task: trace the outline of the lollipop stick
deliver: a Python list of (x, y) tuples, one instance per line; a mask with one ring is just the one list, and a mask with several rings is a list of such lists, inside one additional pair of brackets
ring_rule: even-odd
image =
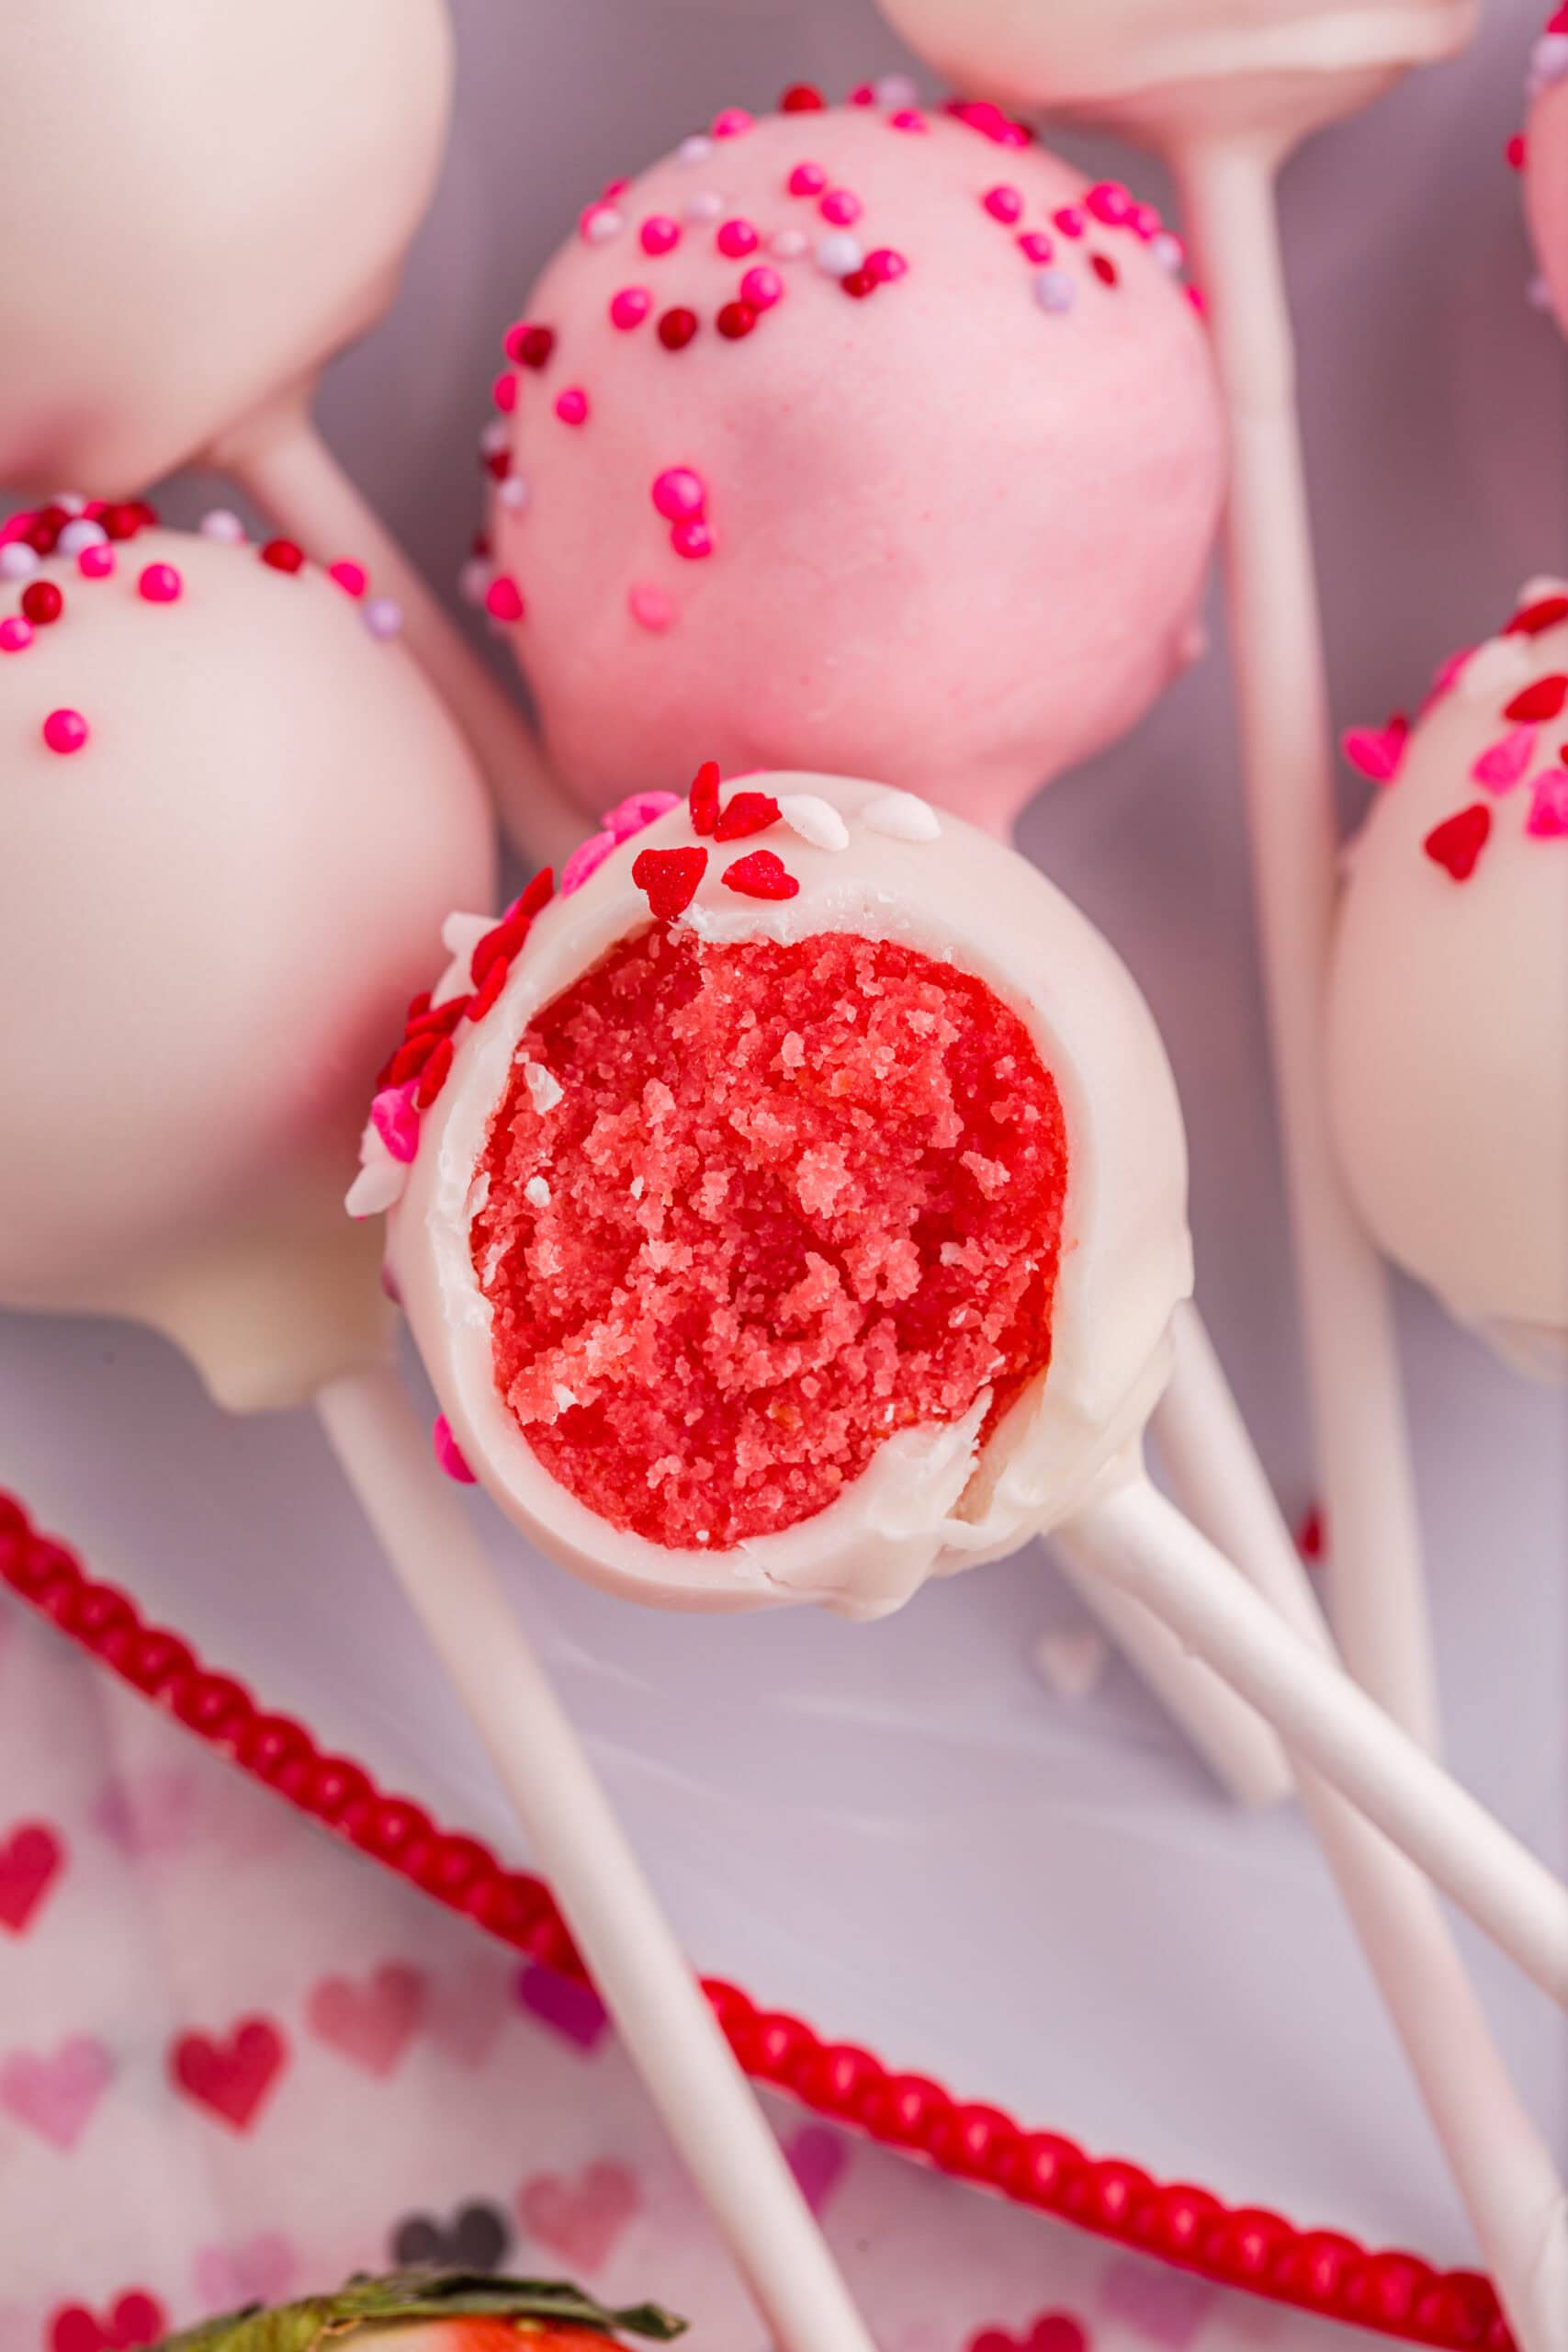
[(783, 2352), (874, 2352), (870, 2340), (767, 2124), (728, 2046), (455, 1493), (443, 1481), (394, 1374), (378, 1368), (326, 1385), (317, 1399), (324, 1427), (453, 1685), (487, 1747), (670, 2135), (691, 2171)]
[(1102, 1574), (1161, 1615), (1175, 1633), (1272, 1723), (1287, 1744), (1382, 1830), (1559, 2002), (1568, 2007), (1568, 1891), (1399, 1728), (1359, 1686), (1290, 1628), (1212, 1544), (1140, 1476), (1055, 1531), (1055, 1540), (1087, 1572)]
[(1278, 236), (1271, 144), (1224, 140), (1196, 143), (1176, 156), (1189, 225), (1212, 306), (1216, 356), (1231, 416), (1233, 469), (1227, 524), (1230, 619), (1250, 820), (1255, 886), (1294, 1237), (1297, 1283), (1331, 1555), (1334, 1623), (1348, 1668), (1415, 1737), (1435, 1746), (1438, 1712), (1409, 1448), (1387, 1275), (1350, 1210), (1335, 1162), (1325, 1107), (1322, 1029), (1336, 859), (1332, 750), (1303, 461), (1293, 393), (1293, 351)]
[[(1303, 1765), (1298, 1775), (1302, 1802), (1378, 1984), (1523, 2352), (1561, 2352), (1568, 2338), (1568, 2204), (1547, 2144), (1518, 2100), (1432, 1891), (1417, 1871), (1317, 1774)], [(1180, 1465), (1182, 1500), (1208, 1538), (1234, 1562), (1292, 1628), (1327, 1657), (1334, 1654), (1316, 1601), (1201, 1320), (1190, 1309), (1178, 1320), (1176, 1365), (1162, 1415), (1157, 1442), (1168, 1474)]]
[[(294, 404), (267, 415), (213, 451), (213, 460), (232, 473), (263, 511), (322, 563), (350, 556), (366, 566), (373, 594), (387, 595), (400, 607), (409, 645), (468, 737), (480, 767), (495, 786), (505, 780), (508, 807), (526, 809), (528, 853), (540, 864), (560, 860), (581, 840), (585, 827), (554, 784), (526, 718), (474, 651), (328, 449), (303, 408)], [(526, 794), (519, 792), (518, 778), (526, 778)]]

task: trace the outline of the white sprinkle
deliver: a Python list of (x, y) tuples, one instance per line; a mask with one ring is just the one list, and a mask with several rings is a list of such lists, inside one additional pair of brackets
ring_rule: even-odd
[(70, 492), (57, 492), (52, 493), (49, 503), (58, 507), (70, 516), (83, 516), (87, 503), (85, 497), (78, 493)]
[(509, 474), (498, 485), (496, 495), (499, 503), (512, 512), (520, 512), (527, 505), (531, 493), (527, 479), (518, 474)]
[(1168, 231), (1161, 231), (1152, 239), (1149, 249), (1156, 263), (1168, 273), (1177, 275), (1183, 266), (1185, 258), (1184, 249), (1180, 240)]
[(551, 1198), (550, 1187), (547, 1180), (541, 1176), (536, 1175), (527, 1181), (524, 1188), (524, 1196), (531, 1205), (539, 1208), (548, 1205)]
[(509, 427), (502, 418), (496, 417), (488, 421), (480, 431), (479, 447), (484, 455), (496, 455), (508, 448), (510, 438)]
[(76, 555), (88, 546), (107, 543), (108, 534), (99, 523), (85, 518), (78, 518), (67, 524), (60, 533), (57, 546), (60, 552), (66, 555)]
[(829, 277), (841, 279), (860, 268), (864, 261), (864, 250), (858, 239), (846, 230), (836, 230), (823, 237), (815, 247), (815, 258), (818, 267)]
[(1525, 582), (1519, 590), (1517, 602), (1521, 607), (1568, 594), (1568, 581), (1553, 575), (1534, 575)]
[(929, 803), (914, 794), (891, 790), (867, 804), (861, 811), (861, 821), (869, 830), (888, 837), (911, 842), (934, 841), (941, 836), (942, 829), (939, 818)]
[(558, 1383), (553, 1385), (553, 1396), (558, 1413), (563, 1413), (574, 1408), (579, 1401), (573, 1392), (563, 1385)]
[(813, 846), (827, 852), (840, 852), (849, 847), (849, 831), (841, 814), (826, 800), (813, 794), (782, 795), (777, 803), (784, 822), (800, 837)]
[(787, 262), (802, 258), (809, 249), (809, 239), (806, 232), (796, 228), (787, 228), (776, 232), (769, 241), (769, 251), (774, 258)]
[(645, 1188), (645, 1180), (640, 1174), (632, 1180), (629, 1189), (632, 1198), (641, 1200)]
[(408, 1168), (395, 1159), (381, 1145), (379, 1156), (367, 1160), (345, 1196), (344, 1206), (349, 1216), (357, 1220), (386, 1212), (399, 1202), (406, 1186)]
[(0, 579), (17, 580), (26, 578), (38, 569), (40, 560), (37, 551), (24, 540), (16, 539), (0, 546)]
[(474, 556), (463, 564), (458, 575), (458, 589), (463, 601), (476, 607), (482, 606), (493, 574), (493, 568), (487, 559)]
[(542, 1066), (530, 1060), (524, 1060), (524, 1076), (534, 1107), (541, 1114), (548, 1112), (562, 1100), (564, 1091), (553, 1073)]
[(360, 608), (363, 623), (369, 634), (379, 641), (389, 639), (400, 634), (403, 624), (402, 609), (392, 598), (383, 596), (368, 598)]
[(686, 220), (695, 223), (719, 219), (726, 209), (725, 198), (720, 193), (711, 190), (704, 190), (694, 194), (687, 200), (683, 209)]
[(243, 542), (246, 537), (245, 526), (240, 516), (231, 510), (217, 508), (207, 512), (200, 519), (198, 529), (201, 536), (219, 542), (235, 544)]
[(1515, 691), (1528, 682), (1532, 674), (1531, 660), (1519, 638), (1505, 636), (1485, 640), (1470, 657), (1460, 674), (1459, 692), (1468, 701), (1488, 701)]
[(625, 216), (612, 206), (603, 206), (591, 212), (584, 226), (584, 233), (588, 241), (594, 243), (603, 243), (615, 237), (625, 226)]
[(907, 75), (896, 73), (883, 75), (874, 85), (874, 93), (878, 104), (891, 109), (907, 109), (918, 104), (919, 95), (916, 83)]
[(479, 941), (494, 925), (494, 918), (457, 910), (446, 917), (441, 931), (442, 944), (457, 967), (461, 987), (471, 986), (471, 957)]
[(1529, 93), (1532, 97), (1552, 83), (1568, 75), (1568, 32), (1549, 32), (1540, 37), (1531, 52), (1529, 72)]
[(696, 165), (711, 160), (714, 153), (714, 141), (706, 136), (699, 134), (688, 137), (682, 141), (677, 151), (678, 160), (684, 164)]
[(1063, 314), (1071, 309), (1076, 298), (1076, 288), (1073, 277), (1066, 270), (1048, 268), (1039, 272), (1032, 280), (1036, 301), (1043, 310), (1052, 314)]

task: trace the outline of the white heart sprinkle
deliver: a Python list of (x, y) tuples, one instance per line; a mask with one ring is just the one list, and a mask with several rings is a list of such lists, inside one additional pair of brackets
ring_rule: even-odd
[(848, 847), (850, 836), (844, 819), (828, 801), (816, 795), (787, 795), (780, 797), (777, 804), (784, 821), (805, 841), (822, 851), (840, 852)]
[(921, 797), (906, 792), (889, 791), (865, 805), (861, 813), (861, 821), (869, 830), (892, 838), (912, 842), (931, 842), (939, 838), (942, 830), (935, 810)]
[(1459, 690), (1467, 701), (1484, 701), (1516, 691), (1532, 676), (1531, 660), (1518, 638), (1500, 637), (1486, 640), (1470, 657), (1460, 674)]

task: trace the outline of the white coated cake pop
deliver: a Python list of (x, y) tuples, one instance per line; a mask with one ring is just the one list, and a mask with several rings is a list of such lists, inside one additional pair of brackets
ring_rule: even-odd
[(494, 866), (482, 789), (459, 735), (402, 646), (378, 640), (349, 594), (312, 566), (281, 571), (252, 547), (151, 528), (112, 544), (85, 520), (76, 554), (56, 552), (0, 594), (0, 1304), (130, 1315), (165, 1330), (191, 1353), (221, 1401), (238, 1408), (293, 1401), (378, 1349), (381, 1305), (368, 1240), (344, 1222), (340, 1206), (381, 1036), (423, 974), (448, 908), (488, 893)]
[(1532, 582), (1504, 633), (1445, 665), (1430, 700), (1407, 737), (1401, 720), (1346, 739), (1354, 761), (1384, 786), (1350, 850), (1335, 953), (1329, 1024), (1331, 1100), (1338, 1150), (1359, 1207), (1382, 1248), (1516, 1363), (1534, 1372), (1568, 1374), (1568, 582)]

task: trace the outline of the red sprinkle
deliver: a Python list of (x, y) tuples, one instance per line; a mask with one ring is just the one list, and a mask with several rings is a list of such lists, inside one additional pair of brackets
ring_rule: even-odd
[(507, 979), (511, 968), (506, 955), (498, 953), (490, 964), (483, 980), (470, 997), (465, 1009), (465, 1016), (468, 1021), (477, 1023), (482, 1020), (493, 1007)]
[(805, 84), (795, 84), (783, 92), (778, 109), (784, 113), (796, 113), (823, 110), (826, 103), (822, 94), (815, 86)]
[(716, 762), (703, 763), (690, 788), (689, 801), (692, 827), (700, 835), (709, 835), (715, 832), (720, 810), (720, 772)]
[(1100, 281), (1108, 286), (1115, 286), (1119, 280), (1119, 275), (1115, 263), (1108, 256), (1095, 253), (1089, 255), (1091, 270)]
[(764, 900), (786, 900), (798, 894), (799, 881), (788, 873), (777, 854), (770, 850), (759, 850), (743, 856), (727, 868), (720, 878), (726, 887), (740, 894)]
[(691, 309), (681, 307), (670, 310), (661, 314), (657, 323), (657, 332), (660, 342), (667, 350), (677, 351), (684, 347), (693, 340), (698, 330), (698, 318)]
[(842, 290), (852, 299), (862, 300), (874, 292), (881, 279), (869, 266), (863, 266), (843, 276), (840, 280)]
[(301, 569), (305, 560), (303, 550), (295, 543), (286, 538), (276, 538), (265, 543), (260, 551), (261, 560), (269, 567), (288, 574), (297, 574)]
[(1505, 157), (1509, 166), (1516, 171), (1521, 171), (1525, 168), (1527, 152), (1525, 135), (1521, 132), (1516, 132), (1507, 141), (1505, 149)]
[(1541, 633), (1568, 619), (1568, 594), (1555, 594), (1521, 608), (1508, 622), (1505, 633), (1531, 636)]
[(531, 919), (544, 909), (553, 897), (555, 890), (554, 866), (545, 865), (534, 876), (507, 911), (509, 919), (521, 916)]
[(1483, 804), (1475, 804), (1440, 823), (1426, 836), (1422, 845), (1427, 856), (1445, 869), (1456, 882), (1462, 882), (1471, 876), (1488, 838), (1492, 823), (1491, 810)]
[(47, 626), (58, 620), (65, 607), (62, 589), (55, 582), (47, 581), (33, 581), (23, 590), (20, 602), (22, 615), (36, 627)]
[(750, 334), (756, 324), (759, 313), (750, 302), (737, 300), (723, 304), (716, 314), (716, 324), (720, 334), (730, 340), (739, 340)]
[(1505, 707), (1504, 717), (1518, 722), (1535, 722), (1557, 718), (1568, 699), (1568, 674), (1552, 673), (1536, 680), (1518, 693)]
[(503, 340), (504, 354), (515, 364), (537, 370), (545, 367), (552, 355), (556, 341), (555, 331), (547, 326), (519, 322), (509, 329)]
[(141, 509), (136, 503), (122, 502), (107, 505), (98, 518), (111, 541), (122, 541), (133, 537), (142, 526)]
[(89, 731), (86, 722), (80, 713), (66, 707), (51, 711), (46, 718), (41, 729), (45, 744), (56, 753), (70, 754), (79, 751), (86, 742)]
[(726, 842), (760, 833), (781, 820), (781, 811), (775, 799), (767, 794), (752, 791), (734, 793), (721, 809), (713, 830), (716, 841)]
[(678, 917), (692, 903), (707, 865), (708, 851), (701, 846), (644, 851), (639, 854), (632, 865), (632, 881), (646, 893), (654, 918), (667, 922)]
[(413, 1099), (415, 1108), (422, 1111), (429, 1108), (439, 1096), (451, 1069), (455, 1050), (451, 1035), (440, 1039), (423, 1064)]

